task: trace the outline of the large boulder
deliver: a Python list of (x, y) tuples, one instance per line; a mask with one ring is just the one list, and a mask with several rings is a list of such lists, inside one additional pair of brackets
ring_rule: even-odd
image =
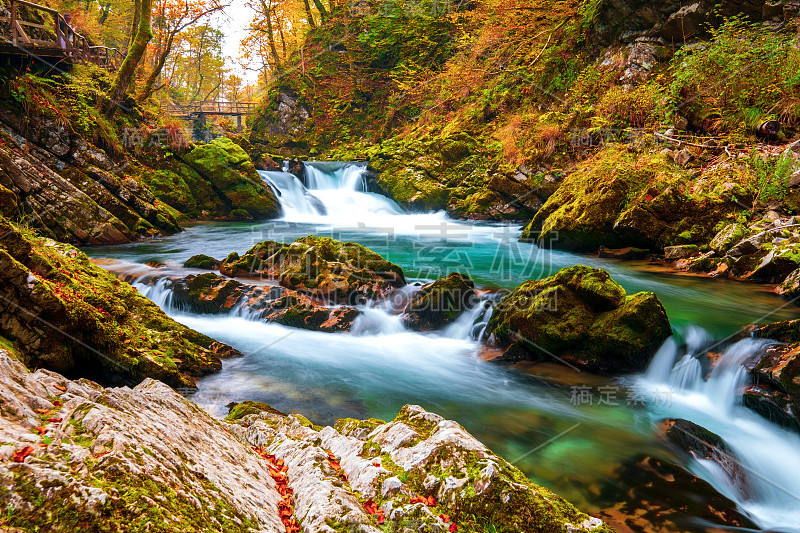
[(406, 285), (402, 269), (374, 252), (357, 243), (336, 241), (330, 238), (309, 235), (287, 244), (270, 241), (264, 241), (255, 245), (242, 256), (233, 253), (224, 261), (220, 268), (221, 273), (234, 277), (249, 277), (277, 279), (282, 286), (330, 303), (353, 305), (384, 297), (396, 289)]
[(277, 286), (258, 286), (246, 284), (211, 273), (196, 275), (191, 275), (180, 278), (168, 279), (165, 284), (166, 288), (172, 290), (171, 304), (177, 308), (195, 313), (208, 314), (226, 314), (235, 311), (247, 313), (262, 320), (313, 331), (336, 332), (348, 331), (360, 312), (352, 307), (339, 306), (331, 308), (321, 305), (309, 297), (296, 291)]
[[(261, 179), (248, 155), (243, 149), (228, 138), (221, 137), (207, 144), (199, 145), (179, 159), (189, 168), (179, 165), (170, 171), (164, 171), (162, 178), (157, 174), (150, 178), (151, 186), (158, 189), (164, 188), (165, 200), (178, 210), (185, 210), (196, 218), (227, 218), (231, 219), (260, 218), (275, 218), (281, 215), (281, 207), (274, 192)], [(181, 200), (167, 196), (178, 184), (185, 189), (185, 199)], [(194, 198), (198, 198), (212, 210), (198, 213), (192, 204), (197, 204)], [(156, 182), (156, 178), (163, 180), (163, 186)]]
[(630, 295), (603, 270), (577, 265), (560, 271), (553, 276), (542, 280), (530, 280), (515, 289), (502, 300), (495, 310), (486, 331), (496, 345), (506, 350), (495, 362), (531, 361), (561, 361), (593, 371), (604, 372), (637, 372), (645, 369), (653, 353), (672, 332), (665, 310), (654, 293), (644, 292)]
[(427, 284), (420, 288), (406, 306), (403, 313), (403, 323), (411, 329), (419, 331), (428, 331), (442, 328), (456, 320), (462, 313), (476, 305), (478, 301), (472, 280), (466, 275), (459, 273), (452, 273), (446, 277)]
[(332, 427), (318, 427), (299, 415), (285, 415), (263, 403), (251, 402), (232, 403), (230, 417), (220, 422), (158, 381), (148, 380), (134, 388), (103, 388), (87, 380), (72, 381), (45, 369), (32, 373), (0, 349), (0, 513), (5, 531), (46, 531), (56, 533), (134, 531), (205, 531), (281, 533), (286, 531), (379, 533), (383, 531), (485, 531), (498, 524), (523, 533), (613, 533), (613, 528), (579, 510), (549, 490), (530, 481), (521, 471), (488, 449), (455, 422), (413, 405), (405, 406), (393, 421), (344, 419)]
[(0, 273), (0, 334), (17, 345), (20, 359), (31, 368), (43, 367), (73, 375), (85, 376), (107, 383), (137, 383), (150, 376), (175, 387), (194, 388), (194, 378), (221, 370), (219, 350), (226, 351), (219, 343), (176, 322), (167, 316), (152, 302), (108, 272), (92, 264), (84, 253), (71, 246), (33, 235), (0, 218)]
[(415, 405), (405, 405), (393, 421), (344, 419), (329, 427), (316, 426), (302, 417), (276, 414), (262, 405), (227, 425), (228, 430), (247, 444), (261, 448), (265, 456), (285, 464), (295, 498), (295, 516), (300, 517), (305, 531), (327, 531), (333, 517), (341, 530), (375, 533), (386, 529), (410, 532), (409, 522), (415, 531), (485, 531), (500, 523), (510, 531), (546, 533), (567, 532), (580, 533), (613, 531), (608, 525), (579, 511), (552, 492), (531, 482), (517, 468), (493, 453), (456, 423)]

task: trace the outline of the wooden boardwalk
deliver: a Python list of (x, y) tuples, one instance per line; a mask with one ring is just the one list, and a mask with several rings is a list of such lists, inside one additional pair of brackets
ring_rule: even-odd
[(93, 45), (83, 36), (70, 27), (58, 11), (44, 6), (23, 0), (5, 0), (6, 9), (0, 13), (0, 56), (38, 60), (44, 63), (53, 64), (63, 61), (70, 64), (77, 61), (92, 62), (110, 70), (116, 70), (124, 58), (124, 54), (115, 48)]

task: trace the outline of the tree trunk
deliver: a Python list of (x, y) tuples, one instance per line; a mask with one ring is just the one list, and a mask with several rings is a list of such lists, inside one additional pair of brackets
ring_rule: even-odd
[(268, 43), (274, 61), (273, 70), (278, 71), (281, 69), (281, 65), (275, 41), (272, 23), (272, 10), (267, 5), (266, 0), (261, 0), (262, 8), (264, 9), (267, 25), (267, 33)]
[(134, 76), (136, 69), (145, 53), (148, 42), (152, 39), (152, 35), (150, 23), (152, 14), (152, 6), (153, 0), (141, 0), (139, 23), (135, 38), (115, 78), (103, 104), (103, 110), (107, 117), (111, 118), (119, 107)]
[(311, 11), (309, 0), (304, 0), (304, 4), (305, 12), (307, 20), (308, 23), (311, 28), (315, 28), (316, 24), (314, 20), (313, 15)]
[(320, 18), (322, 22), (325, 22), (328, 18), (328, 12), (324, 6), (321, 0), (313, 0), (314, 4), (318, 10), (320, 14)]
[(132, 22), (127, 45), (127, 49), (130, 50), (136, 35), (138, 28), (140, 19), (141, 9), (141, 0), (134, 0), (134, 10)]
[(157, 61), (152, 71), (149, 75), (141, 92), (137, 97), (137, 102), (141, 103), (148, 99), (153, 94), (155, 85), (165, 65), (172, 48), (174, 41), (175, 35), (170, 33), (166, 43), (158, 57)]

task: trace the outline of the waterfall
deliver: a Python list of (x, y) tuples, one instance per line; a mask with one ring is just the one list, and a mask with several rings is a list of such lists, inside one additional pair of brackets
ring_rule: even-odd
[(709, 482), (719, 491), (732, 500), (761, 527), (785, 530), (787, 524), (795, 524), (790, 530), (797, 531), (800, 526), (800, 436), (775, 425), (743, 406), (740, 397), (750, 378), (744, 365), (760, 355), (770, 342), (758, 339), (744, 339), (726, 348), (705, 380), (702, 376), (702, 366), (698, 358), (700, 346), (706, 345), (710, 335), (702, 331), (690, 330), (684, 334), (688, 348), (681, 357), (677, 343), (671, 338), (662, 346), (645, 374), (636, 379), (637, 387), (652, 400), (647, 406), (654, 420), (670, 417), (687, 419), (719, 435), (729, 446), (750, 487), (735, 486), (729, 476), (711, 460), (695, 459), (691, 468), (694, 473)]
[(277, 171), (260, 171), (261, 178), (272, 187), (276, 194), (281, 205), (284, 217), (291, 218), (311, 217), (325, 214), (324, 206), (321, 201), (308, 191), (298, 179), (292, 173)]
[(491, 299), (487, 298), (482, 300), (471, 309), (465, 311), (451, 324), (446, 327), (442, 333), (444, 337), (456, 339), (467, 339), (477, 341), (481, 339), (494, 309), (493, 303)]

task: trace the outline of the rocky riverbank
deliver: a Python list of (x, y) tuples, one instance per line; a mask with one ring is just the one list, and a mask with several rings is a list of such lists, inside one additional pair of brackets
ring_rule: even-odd
[(262, 404), (239, 404), (224, 423), (214, 419), (165, 385), (149, 379), (133, 388), (104, 388), (87, 380), (72, 381), (44, 369), (31, 374), (6, 351), (0, 351), (0, 400), (2, 404), (0, 434), (0, 508), (5, 526), (70, 532), (80, 528), (96, 531), (145, 531), (164, 526), (171, 531), (289, 531), (292, 524), (307, 532), (382, 531), (391, 523), (396, 531), (469, 531), (501, 524), (516, 531), (576, 533), (614, 531), (598, 519), (587, 516), (548, 490), (531, 483), (518, 469), (494, 454), (456, 423), (414, 406), (405, 406), (394, 421), (344, 419), (332, 427), (315, 426), (300, 415), (282, 415)]

